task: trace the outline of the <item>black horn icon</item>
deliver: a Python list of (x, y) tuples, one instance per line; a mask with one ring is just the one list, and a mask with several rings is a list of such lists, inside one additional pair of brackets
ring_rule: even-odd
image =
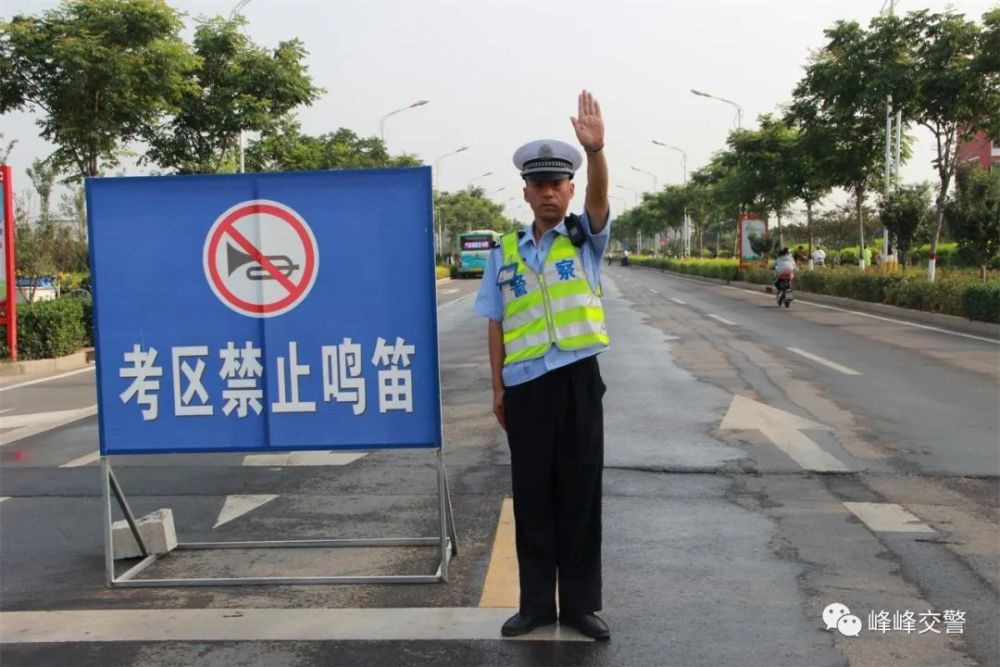
[[(250, 280), (275, 280), (275, 276), (261, 265), (253, 256), (238, 249), (227, 243), (227, 260), (228, 274), (232, 275), (237, 269), (247, 264), (252, 264), (246, 268), (246, 277)], [(285, 278), (289, 278), (293, 272), (301, 268), (286, 255), (272, 255), (265, 257)]]

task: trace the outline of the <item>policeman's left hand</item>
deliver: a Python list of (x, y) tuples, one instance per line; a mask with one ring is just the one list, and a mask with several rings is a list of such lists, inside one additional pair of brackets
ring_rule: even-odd
[(604, 145), (604, 125), (598, 101), (586, 89), (580, 93), (578, 100), (578, 117), (570, 117), (578, 140), (585, 149), (598, 149)]

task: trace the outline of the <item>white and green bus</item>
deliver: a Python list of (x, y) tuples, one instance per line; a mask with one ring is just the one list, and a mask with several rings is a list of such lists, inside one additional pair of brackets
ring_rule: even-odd
[(458, 234), (460, 252), (457, 273), (459, 277), (476, 276), (482, 276), (486, 266), (489, 253), (497, 246), (501, 235), (493, 230), (476, 230)]

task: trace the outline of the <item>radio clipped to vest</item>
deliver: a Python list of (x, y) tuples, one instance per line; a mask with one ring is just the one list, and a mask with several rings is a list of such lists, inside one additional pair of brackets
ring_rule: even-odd
[(582, 228), (582, 223), (579, 216), (572, 213), (565, 218), (564, 223), (567, 230), (567, 234), (570, 240), (575, 247), (580, 247), (586, 242), (587, 238), (585, 233)]

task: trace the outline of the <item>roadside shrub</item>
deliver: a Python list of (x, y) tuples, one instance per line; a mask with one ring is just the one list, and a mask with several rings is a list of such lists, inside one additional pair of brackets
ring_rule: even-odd
[(64, 293), (76, 290), (82, 290), (91, 291), (90, 276), (90, 272), (67, 272), (59, 275), (59, 281), (60, 291)]
[(995, 323), (1000, 323), (1000, 280), (992, 280), (967, 286), (962, 295), (962, 314), (969, 319)]
[[(905, 308), (961, 316), (988, 322), (1000, 322), (1000, 277), (993, 273), (987, 283), (979, 282), (979, 272), (972, 270), (949, 270), (940, 272), (935, 283), (927, 281), (924, 270), (913, 268), (907, 271), (875, 268), (862, 272), (855, 266), (841, 266), (802, 271), (796, 277), (795, 290), (892, 305)], [(734, 260), (690, 259), (684, 260), (664, 258), (656, 260), (637, 260), (638, 264), (684, 273), (739, 280), (756, 284), (771, 285), (773, 278), (771, 270), (761, 265), (751, 265), (741, 271)]]
[(841, 250), (837, 254), (837, 264), (841, 266), (858, 266), (859, 256), (857, 248), (846, 248)]
[[(92, 318), (90, 299), (70, 298), (63, 298), (54, 300), (36, 302), (33, 306), (22, 305), (18, 309), (17, 317), (18, 327), (18, 360), (26, 360), (58, 357), (71, 354), (92, 343), (92, 328), (87, 323)], [(5, 341), (6, 327), (0, 327), (0, 333)]]
[[(936, 267), (953, 267), (964, 266), (965, 264), (959, 256), (957, 249), (957, 243), (939, 243), (938, 247)], [(911, 261), (915, 264), (922, 264), (926, 266), (929, 259), (930, 249), (930, 244), (925, 244), (911, 251)]]
[(435, 271), (435, 275), (436, 279), (448, 278), (451, 274), (451, 267), (439, 265), (437, 265)]
[(963, 294), (977, 280), (971, 272), (954, 272), (949, 274), (943, 274), (933, 284), (920, 275), (907, 275), (887, 290), (886, 303), (901, 307), (960, 316), (964, 314), (963, 301)]

